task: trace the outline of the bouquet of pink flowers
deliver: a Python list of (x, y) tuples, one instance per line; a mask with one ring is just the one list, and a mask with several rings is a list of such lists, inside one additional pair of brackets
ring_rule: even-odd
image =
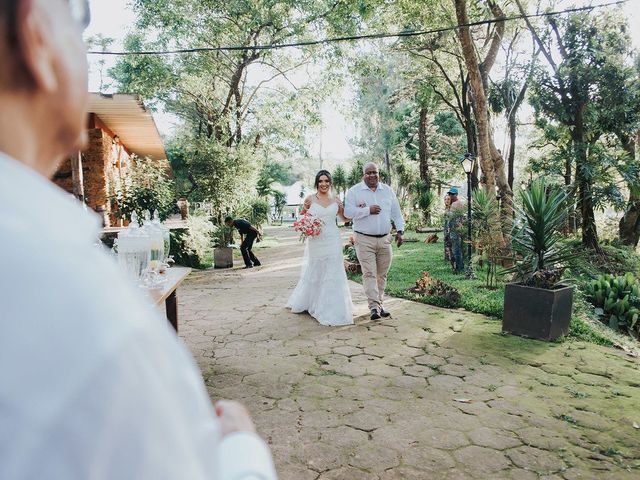
[(320, 235), (324, 223), (321, 219), (314, 216), (307, 212), (303, 216), (293, 223), (293, 227), (295, 231), (300, 232), (300, 240), (305, 241), (307, 237), (316, 237)]

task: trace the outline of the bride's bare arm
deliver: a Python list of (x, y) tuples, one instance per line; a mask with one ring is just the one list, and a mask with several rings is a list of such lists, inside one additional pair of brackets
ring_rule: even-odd
[(336, 199), (336, 203), (338, 204), (338, 213), (337, 211), (338, 217), (344, 222), (348, 222), (352, 220), (344, 215), (344, 206), (341, 200), (340, 199)]
[(310, 209), (312, 202), (312, 197), (313, 196), (309, 195), (305, 198), (303, 205), (303, 208), (300, 213), (303, 215)]

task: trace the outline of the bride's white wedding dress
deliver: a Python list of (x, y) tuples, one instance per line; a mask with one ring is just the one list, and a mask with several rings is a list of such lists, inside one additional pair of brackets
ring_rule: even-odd
[(320, 235), (306, 239), (303, 267), (299, 281), (287, 303), (287, 307), (291, 308), (292, 312), (297, 313), (306, 311), (321, 324), (331, 326), (353, 324), (351, 297), (344, 268), (342, 250), (342, 243), (336, 221), (338, 206), (335, 202), (326, 207), (314, 202), (308, 211), (312, 214), (322, 219), (324, 223)]

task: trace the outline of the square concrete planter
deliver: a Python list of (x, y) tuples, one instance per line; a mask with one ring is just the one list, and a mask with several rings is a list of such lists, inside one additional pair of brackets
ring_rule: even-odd
[(214, 268), (233, 268), (233, 249), (228, 247), (222, 247), (220, 248), (214, 248)]
[(554, 289), (545, 289), (526, 286), (519, 284), (511, 283), (506, 285), (502, 330), (508, 333), (541, 340), (553, 340), (568, 333), (571, 319), (574, 287), (570, 286), (559, 285)]

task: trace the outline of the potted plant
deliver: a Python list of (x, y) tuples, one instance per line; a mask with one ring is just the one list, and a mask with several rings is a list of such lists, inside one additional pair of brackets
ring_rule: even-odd
[(216, 228), (213, 234), (214, 248), (214, 268), (233, 268), (233, 248), (229, 246), (232, 240), (232, 229), (224, 224), (219, 224)]
[(573, 299), (573, 287), (560, 282), (565, 266), (575, 255), (567, 247), (562, 245), (560, 231), (566, 221), (568, 213), (566, 202), (568, 193), (559, 187), (548, 185), (543, 178), (532, 182), (530, 187), (519, 192), (521, 206), (515, 206), (516, 217), (513, 239), (513, 248), (515, 255), (513, 266), (505, 271), (514, 274), (514, 282), (506, 285), (502, 328), (505, 332), (537, 339), (552, 340), (568, 333), (572, 311)]

